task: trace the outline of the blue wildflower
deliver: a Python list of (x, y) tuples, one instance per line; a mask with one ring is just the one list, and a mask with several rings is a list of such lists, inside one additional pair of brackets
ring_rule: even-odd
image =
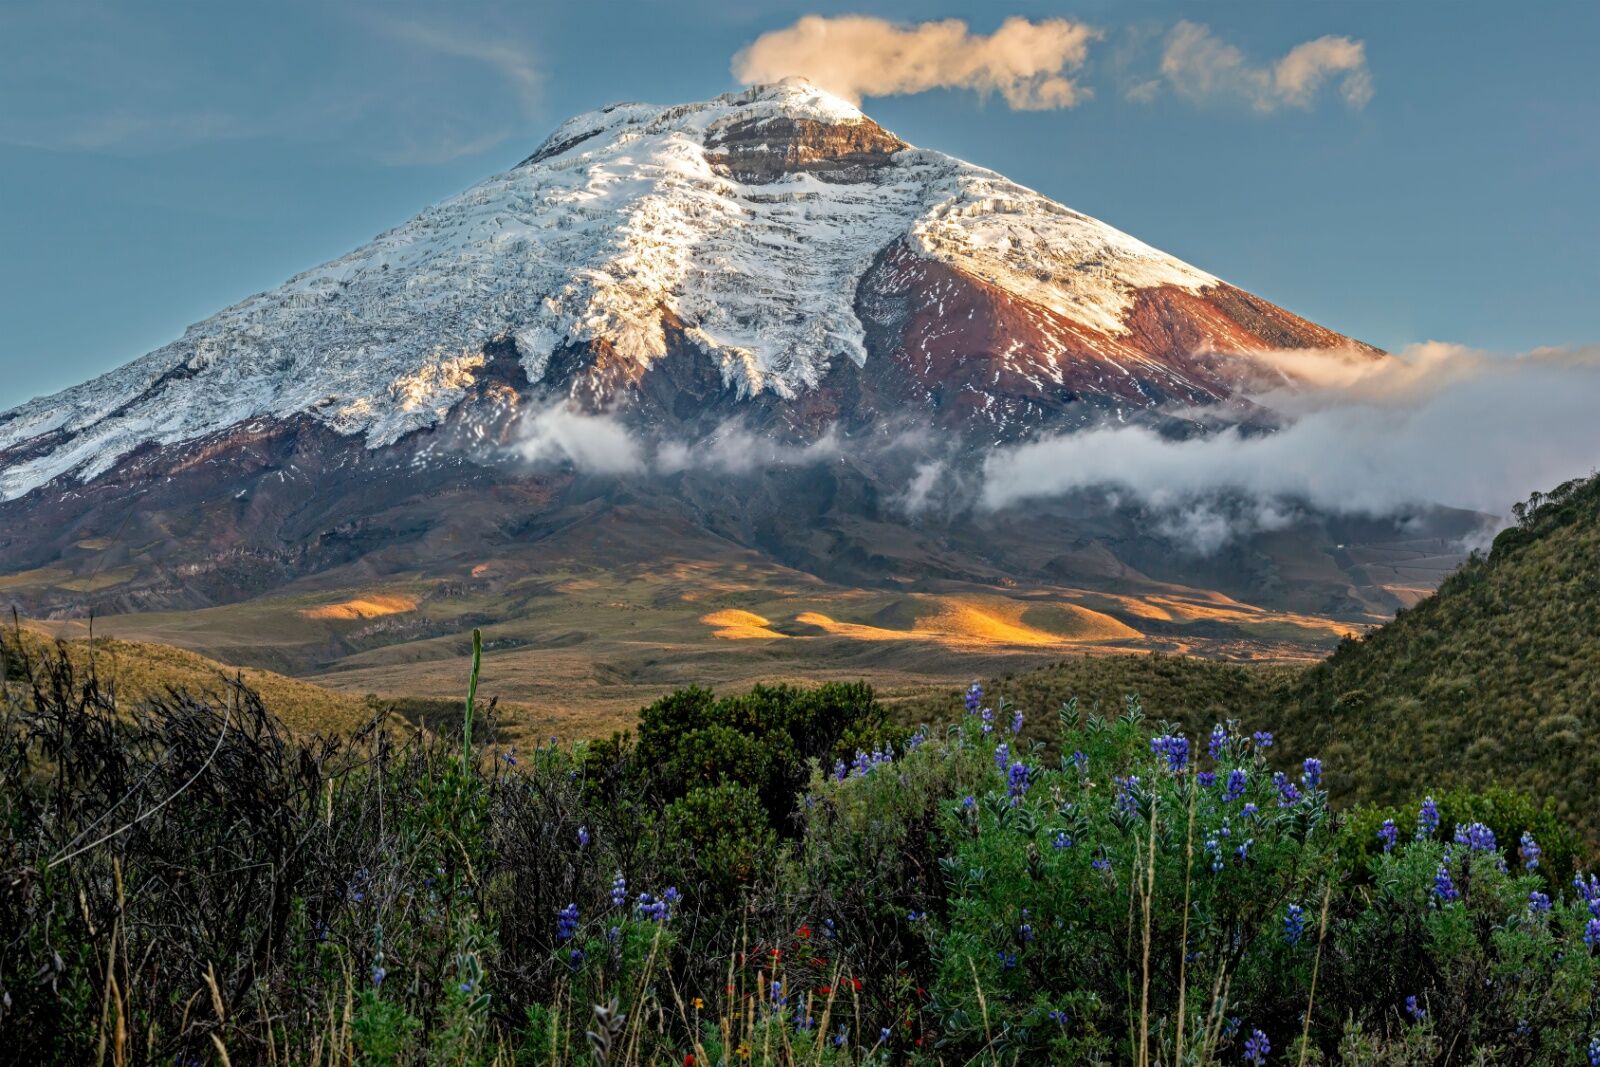
[(1163, 756), (1166, 760), (1168, 769), (1174, 772), (1182, 771), (1186, 765), (1189, 757), (1189, 743), (1186, 737), (1179, 735), (1163, 735), (1150, 740), (1150, 746), (1152, 753)]
[(1060, 850), (1071, 848), (1073, 845), (1073, 839), (1063, 830), (1058, 830), (1055, 834), (1052, 841), (1052, 845), (1055, 849)]
[(1244, 1054), (1246, 1062), (1256, 1067), (1261, 1067), (1266, 1061), (1267, 1057), (1271, 1050), (1271, 1045), (1266, 1035), (1257, 1028), (1245, 1041)]
[(1236, 855), (1241, 863), (1248, 862), (1249, 856), (1249, 851), (1254, 842), (1254, 838), (1247, 838), (1243, 843), (1236, 848)]
[(614, 907), (623, 907), (627, 900), (627, 886), (623, 876), (619, 871), (614, 878), (611, 890), (611, 900)]
[(1075, 766), (1081, 771), (1087, 766), (1088, 758), (1084, 752), (1077, 750), (1072, 754), (1071, 759)]
[(1383, 852), (1388, 853), (1394, 848), (1398, 834), (1398, 832), (1393, 819), (1385, 819), (1376, 836), (1383, 842)]
[(1440, 818), (1436, 802), (1432, 796), (1426, 796), (1420, 808), (1415, 836), (1418, 841), (1435, 835), (1439, 825)]
[(1323, 771), (1322, 762), (1319, 758), (1306, 758), (1303, 762), (1303, 769), (1302, 782), (1307, 789), (1314, 790), (1320, 786)]
[(1436, 873), (1434, 881), (1433, 892), (1438, 899), (1447, 903), (1460, 898), (1460, 893), (1455, 885), (1447, 867), (1441, 865)]
[(1290, 946), (1297, 946), (1305, 933), (1305, 919), (1303, 906), (1292, 903), (1287, 906), (1284, 919), (1284, 938)]
[(1302, 798), (1297, 786), (1286, 777), (1282, 772), (1274, 774), (1273, 780), (1279, 792), (1279, 807), (1292, 807)]
[(1010, 763), (1010, 751), (1007, 743), (1001, 742), (996, 746), (993, 756), (997, 769), (1004, 773)]
[(1591, 918), (1586, 925), (1584, 935), (1584, 943), (1592, 949), (1600, 944), (1600, 918)]
[(558, 912), (557, 935), (558, 940), (564, 941), (572, 938), (576, 932), (579, 920), (579, 909), (575, 903), (570, 903)]
[(1229, 734), (1222, 724), (1218, 723), (1213, 726), (1207, 745), (1208, 754), (1212, 760), (1217, 761), (1226, 753), (1228, 746)]
[(1271, 732), (1259, 731), (1252, 734), (1252, 739), (1258, 748), (1263, 749), (1272, 747), (1274, 743), (1274, 737)]
[(1003, 969), (1014, 969), (1017, 964), (1017, 956), (1013, 953), (1001, 950), (997, 952), (997, 956)]
[(1013, 735), (1020, 734), (1024, 723), (1024, 714), (1019, 710), (1014, 710), (1011, 719), (1011, 731)]
[(1019, 799), (1028, 791), (1030, 776), (1029, 768), (1021, 762), (1011, 764), (1008, 775), (1008, 793), (1015, 800)]
[(1551, 911), (1552, 905), (1549, 895), (1536, 890), (1530, 892), (1528, 898), (1528, 906), (1530, 913), (1535, 914), (1545, 913)]
[(568, 964), (569, 968), (575, 971), (579, 969), (585, 957), (585, 953), (580, 948), (574, 948), (570, 950), (568, 957)]
[(968, 688), (965, 694), (965, 707), (969, 715), (976, 712), (981, 704), (983, 696), (982, 686), (975, 681)]
[(1236, 768), (1228, 773), (1223, 799), (1226, 803), (1236, 800), (1244, 794), (1248, 786), (1248, 773), (1243, 769)]
[(580, 826), (577, 832), (577, 837), (580, 848), (586, 848), (590, 843), (591, 837), (589, 832), (585, 826)]
[(1209, 789), (1215, 786), (1217, 779), (1216, 772), (1209, 771), (1200, 771), (1196, 776), (1199, 786), (1205, 789)]
[(1489, 828), (1481, 823), (1476, 822), (1469, 825), (1457, 824), (1454, 833), (1454, 843), (1467, 847), (1470, 851), (1494, 851), (1497, 847), (1495, 836)]
[(1416, 1022), (1420, 1023), (1426, 1018), (1427, 1012), (1420, 1004), (1418, 996), (1414, 995), (1408, 995), (1405, 1000), (1405, 1010), (1412, 1018)]
[(1518, 854), (1526, 870), (1533, 871), (1539, 866), (1542, 851), (1531, 832), (1523, 831), (1520, 840)]

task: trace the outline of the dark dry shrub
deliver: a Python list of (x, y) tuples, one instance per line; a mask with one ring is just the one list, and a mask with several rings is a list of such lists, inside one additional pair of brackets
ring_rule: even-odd
[[(244, 1004), (282, 961), (294, 903), (304, 897), (329, 843), (316, 811), (328, 769), (344, 757), (344, 747), (333, 741), (293, 742), (250, 689), (229, 684), (226, 705), (216, 706), (177, 692), (128, 708), (93, 674), (78, 674), (63, 647), (40, 658), (7, 662), (0, 756), (0, 887), (0, 1030), (18, 1062), (72, 1062), (91, 1055), (95, 1013), (104, 1001), (108, 976), (116, 981), (125, 1027), (149, 1038), (149, 1051), (157, 1060), (209, 1045), (208, 1033)], [(199, 1009), (185, 1001), (201, 989), (209, 992)]]

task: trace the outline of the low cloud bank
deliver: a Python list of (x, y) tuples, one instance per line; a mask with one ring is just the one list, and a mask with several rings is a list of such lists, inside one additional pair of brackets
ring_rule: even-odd
[(1035, 22), (1010, 16), (991, 35), (972, 34), (963, 20), (951, 19), (903, 26), (878, 18), (851, 15), (838, 17), (804, 16), (787, 28), (765, 33), (736, 55), (732, 65), (735, 76), (749, 85), (798, 75), (859, 104), (863, 97), (918, 93), (943, 87), (999, 94), (1014, 110), (1045, 110), (1073, 107), (1089, 94), (1070, 75), (1083, 65), (1096, 30), (1058, 17)]
[[(1273, 357), (1300, 385), (1262, 393), (1257, 399), (1294, 419), (1277, 432), (1249, 435), (1232, 428), (1190, 440), (1170, 440), (1145, 427), (1118, 425), (1035, 441), (994, 452), (984, 462), (980, 505), (992, 510), (1094, 487), (1120, 491), (1165, 514), (1172, 533), (1194, 535), (1198, 548), (1216, 548), (1241, 527), (1260, 529), (1287, 519), (1297, 505), (1335, 514), (1384, 516), (1436, 503), (1503, 516), (1528, 492), (1592, 472), (1600, 462), (1600, 349), (1546, 350), (1502, 358), (1453, 346), (1430, 343), (1378, 362), (1289, 352)], [(1248, 501), (1250, 516), (1218, 500)]]

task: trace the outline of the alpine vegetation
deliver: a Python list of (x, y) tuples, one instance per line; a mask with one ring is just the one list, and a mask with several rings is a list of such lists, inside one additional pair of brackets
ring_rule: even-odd
[(7, 653), (0, 735), (0, 1045), (15, 1062), (387, 1064), (1447, 1063), (1469, 1048), (1484, 1062), (1581, 1064), (1600, 1038), (1600, 876), (1573, 868), (1574, 835), (1547, 820), (1507, 820), (1515, 808), (1448, 793), (1405, 811), (1333, 808), (1318, 757), (1286, 758), (1270, 735), (1225, 720), (1200, 739), (1150, 718), (1133, 696), (1114, 717), (1064, 703), (1044, 741), (1024, 731), (1025, 712), (972, 687), (955, 722), (912, 730), (895, 723), (867, 686), (761, 687), (737, 697), (688, 688), (643, 709), (636, 736), (517, 752), (498, 745), (492, 711), (468, 697), (460, 733), (435, 734), (381, 719), (349, 741), (299, 739), (241, 685), (217, 704), (175, 694), (130, 705), (63, 653)]

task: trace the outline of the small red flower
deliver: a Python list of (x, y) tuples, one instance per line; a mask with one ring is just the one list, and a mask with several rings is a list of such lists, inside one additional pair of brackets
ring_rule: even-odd
[(685, 1055), (683, 1063), (685, 1067), (695, 1067), (696, 1062), (696, 1058), (693, 1052)]

